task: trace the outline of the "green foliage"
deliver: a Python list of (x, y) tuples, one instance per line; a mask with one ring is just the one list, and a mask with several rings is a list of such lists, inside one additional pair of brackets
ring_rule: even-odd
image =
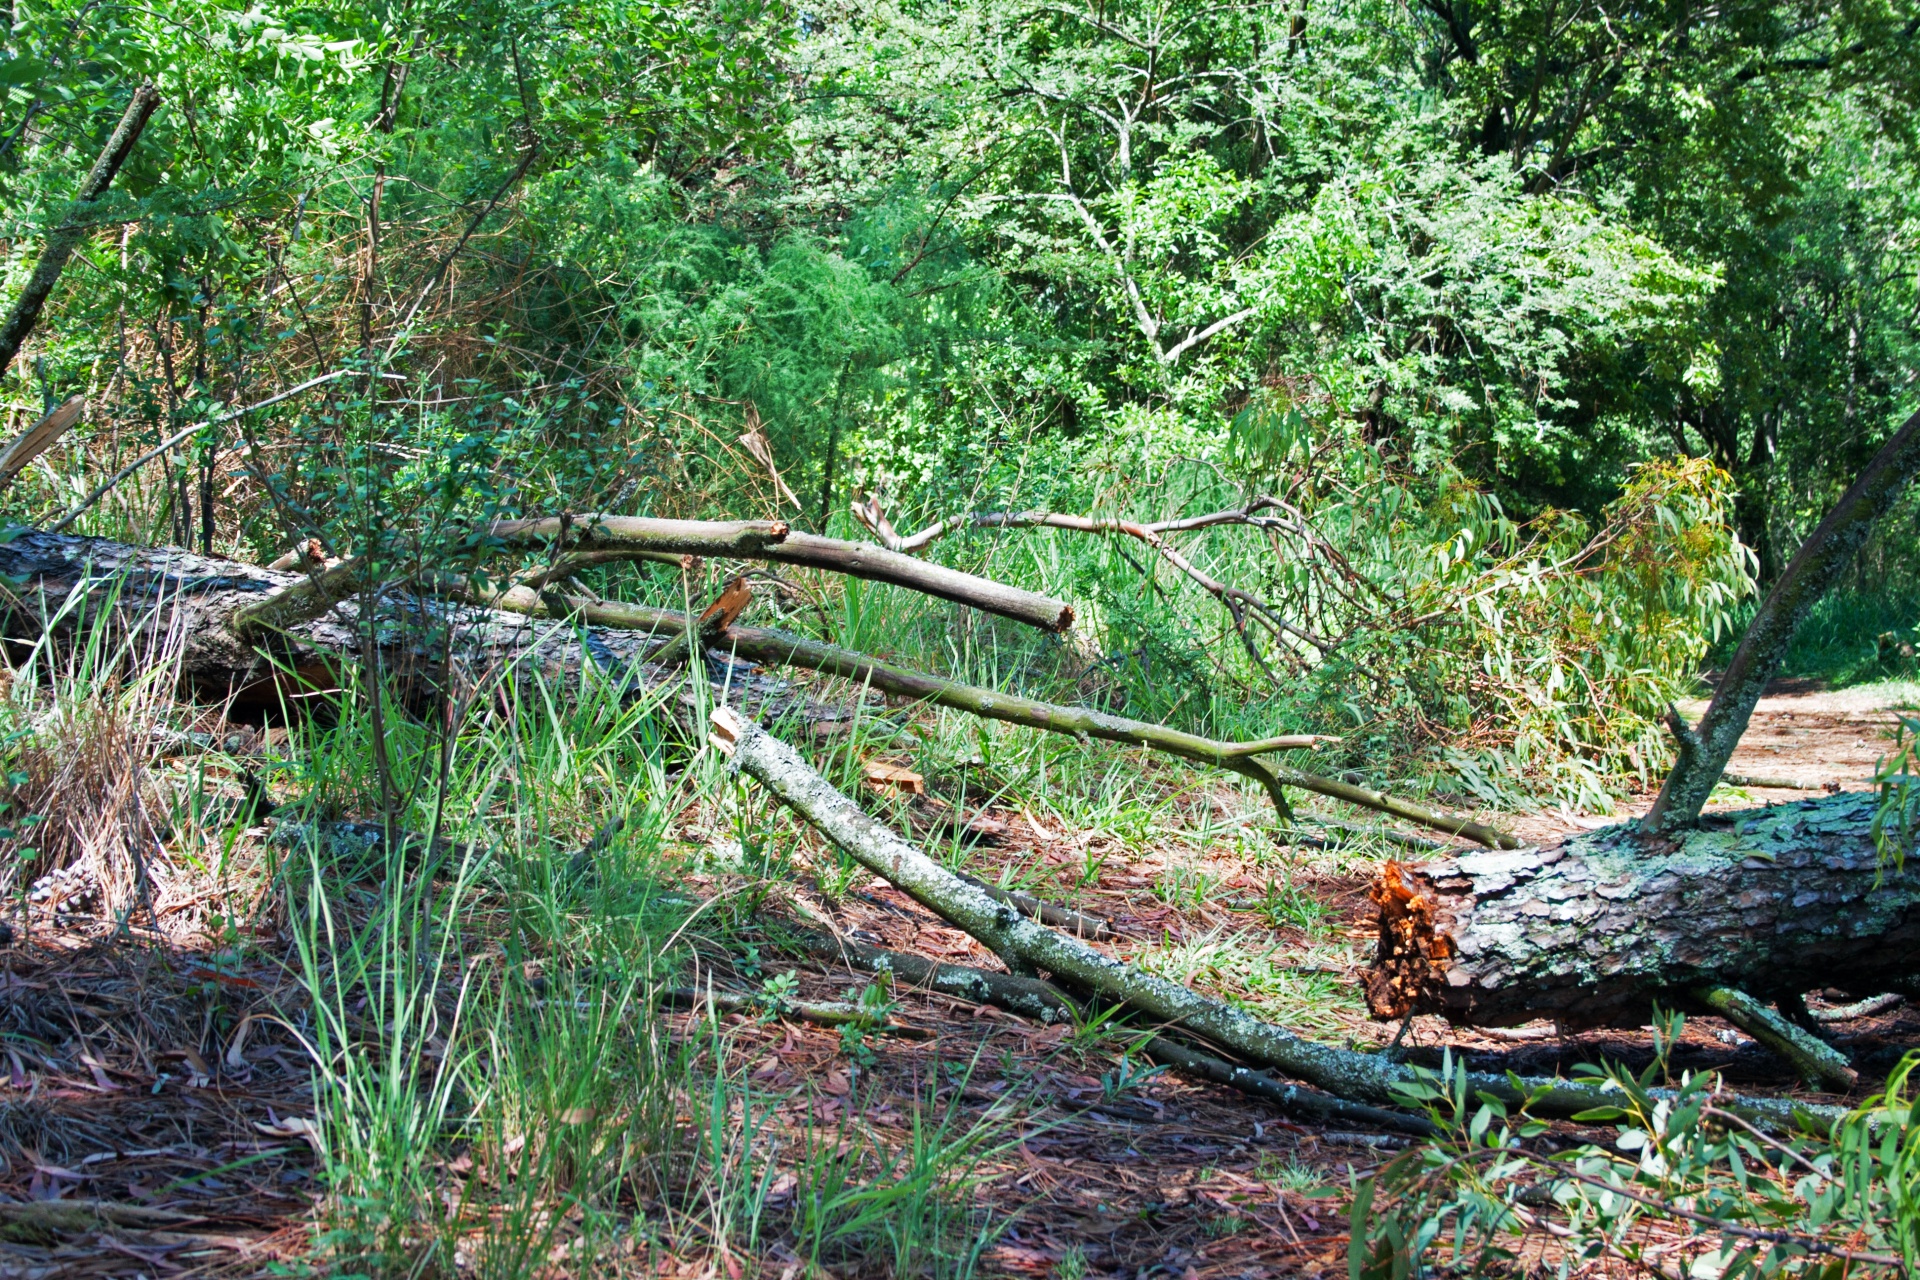
[[(1549, 1155), (1533, 1142), (1547, 1127), (1495, 1098), (1469, 1096), (1463, 1068), (1451, 1063), (1407, 1089), (1407, 1100), (1424, 1106), (1445, 1137), (1402, 1154), (1358, 1184), (1353, 1203), (1349, 1271), (1354, 1280), (1399, 1280), (1436, 1264), (1455, 1274), (1503, 1274), (1526, 1251), (1548, 1244), (1564, 1271), (1606, 1258), (1689, 1275), (1709, 1269), (1727, 1277), (1842, 1274), (1858, 1265), (1869, 1269), (1911, 1267), (1920, 1255), (1920, 1206), (1914, 1202), (1914, 1162), (1920, 1143), (1910, 1089), (1920, 1056), (1911, 1055), (1892, 1073), (1886, 1091), (1869, 1099), (1826, 1136), (1775, 1137), (1716, 1107), (1717, 1076), (1685, 1074), (1671, 1090), (1653, 1087), (1665, 1069), (1664, 1056), (1638, 1075), (1616, 1066), (1581, 1067), (1576, 1074), (1617, 1094), (1620, 1102), (1581, 1117), (1618, 1126), (1612, 1148), (1588, 1145)], [(1671, 1045), (1680, 1021), (1666, 1018), (1661, 1044)]]

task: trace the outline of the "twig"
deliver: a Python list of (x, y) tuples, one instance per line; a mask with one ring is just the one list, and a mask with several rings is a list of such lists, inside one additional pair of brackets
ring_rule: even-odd
[(220, 414), (191, 426), (166, 439), (122, 468), (106, 481), (91, 492), (78, 504), (45, 530), (50, 533), (62, 532), (103, 497), (136, 471), (206, 428), (223, 424), (260, 409), (266, 408), (347, 374), (349, 370), (335, 370), (255, 403)]
[(1889, 993), (1868, 998), (1852, 1004), (1830, 1008), (1809, 1011), (1811, 1017), (1818, 1022), (1841, 1022), (1874, 1015), (1897, 1006), (1908, 997), (1898, 993)]

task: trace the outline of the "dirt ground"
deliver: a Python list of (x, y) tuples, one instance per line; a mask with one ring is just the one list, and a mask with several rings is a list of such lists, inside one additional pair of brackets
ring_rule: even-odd
[[(0, 951), (0, 1279), (287, 1275), (308, 1252), (318, 1183), (303, 1121), (312, 1111), (307, 1065), (296, 1045), (263, 1018), (222, 1044), (209, 1028), (279, 1007), (291, 981), (264, 938), (254, 958), (240, 964), (77, 917), (41, 923)], [(1117, 1093), (1101, 1086), (1118, 1061), (1113, 1042), (1076, 1042), (1070, 1031), (928, 993), (901, 991), (900, 1019), (924, 1034), (883, 1039), (871, 1068), (850, 1065), (833, 1029), (732, 1016), (726, 1031), (758, 1088), (787, 1095), (782, 1122), (899, 1130), (929, 1092), (974, 1118), (1017, 1095), (979, 1197), (1013, 1222), (981, 1263), (986, 1275), (1241, 1278), (1344, 1273), (1349, 1181), (1406, 1145), (1400, 1135), (1303, 1125), (1266, 1102), (1166, 1075)], [(1259, 886), (1250, 870), (1177, 907), (1153, 891), (1163, 868), (1150, 858), (1113, 857), (1072, 904), (1114, 923), (1121, 953), (1265, 933), (1299, 971), (1338, 990), (1367, 962), (1372, 931), (1364, 868), (1306, 876), (1302, 884), (1331, 911), (1311, 936), (1246, 909)], [(1786, 688), (1763, 700), (1731, 771), (1758, 778), (1859, 789), (1888, 749), (1897, 693)], [(1651, 1056), (1647, 1034), (1630, 1030), (1561, 1037), (1544, 1024), (1488, 1036), (1419, 1018), (1405, 1037), (1412, 1060), (1437, 1063), (1444, 1047), (1479, 1068), (1543, 1073), (1606, 1057), (1639, 1064)], [(795, 897), (862, 941), (992, 967), (980, 946), (876, 879), (829, 903), (796, 888)], [(1746, 1090), (1805, 1093), (1775, 1059), (1713, 1018), (1690, 1021), (1678, 1065), (1720, 1071)], [(992, 850), (1074, 883), (1087, 865), (1088, 842), (1006, 813)], [(1920, 1016), (1905, 1006), (1833, 1028), (1862, 1065), (1865, 1087), (1920, 1039)], [(1392, 1031), (1331, 1000), (1311, 1033), (1355, 1045), (1381, 1044)], [(844, 998), (870, 978), (794, 960), (804, 996)], [(1509, 823), (1540, 842), (1611, 819), (1556, 811)], [(723, 1256), (654, 1257), (654, 1273), (741, 1279)], [(1715, 801), (1730, 806), (1805, 798), (1805, 791), (1751, 784)], [(1187, 980), (1217, 991), (1229, 980), (1201, 965)], [(595, 1265), (563, 1262), (553, 1276), (611, 1274)], [(671, 1015), (685, 1036), (704, 1035), (685, 1012)]]

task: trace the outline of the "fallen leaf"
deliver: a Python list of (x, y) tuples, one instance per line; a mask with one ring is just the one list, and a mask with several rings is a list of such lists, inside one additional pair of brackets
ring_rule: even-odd
[(320, 1131), (316, 1119), (301, 1117), (274, 1118), (271, 1123), (254, 1122), (254, 1128), (264, 1134), (277, 1137), (299, 1137), (308, 1142), (317, 1155), (323, 1153)]
[(248, 1065), (242, 1052), (252, 1024), (256, 1015), (248, 1014), (240, 1020), (230, 1040), (223, 1059), (226, 1065), (238, 1069), (245, 1069)]
[(189, 1084), (193, 1087), (204, 1087), (211, 1082), (213, 1074), (212, 1070), (205, 1060), (193, 1048), (181, 1048), (175, 1052), (187, 1061), (190, 1069)]

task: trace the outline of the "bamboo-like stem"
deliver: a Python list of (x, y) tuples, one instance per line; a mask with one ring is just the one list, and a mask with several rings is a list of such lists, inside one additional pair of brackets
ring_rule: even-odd
[[(1011, 956), (1100, 998), (1127, 1005), (1186, 1033), (1199, 1036), (1251, 1062), (1270, 1067), (1352, 1101), (1393, 1105), (1396, 1087), (1417, 1082), (1414, 1071), (1381, 1055), (1344, 1050), (1310, 1041), (1166, 979), (1145, 972), (1029, 920), (956, 877), (860, 809), (803, 761), (794, 750), (723, 706), (713, 711), (711, 741), (722, 753), (852, 857), (926, 907), (958, 925), (997, 954)], [(1526, 1080), (1488, 1073), (1467, 1073), (1468, 1086), (1544, 1114), (1566, 1115), (1608, 1104), (1616, 1096), (1606, 1088), (1560, 1080)], [(1783, 1129), (1805, 1116), (1830, 1126), (1843, 1115), (1839, 1108), (1810, 1108), (1787, 1100), (1739, 1099), (1723, 1108), (1755, 1123)]]
[(1858, 1075), (1838, 1051), (1783, 1018), (1746, 993), (1730, 987), (1700, 987), (1691, 992), (1694, 997), (1790, 1063), (1802, 1079), (1835, 1092), (1848, 1093), (1858, 1082)]

